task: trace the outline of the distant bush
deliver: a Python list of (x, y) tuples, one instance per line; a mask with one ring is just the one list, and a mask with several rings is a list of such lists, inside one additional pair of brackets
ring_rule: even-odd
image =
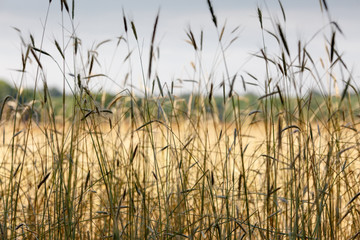
[(0, 97), (1, 101), (7, 96), (9, 95), (15, 97), (16, 93), (16, 92), (15, 88), (11, 87), (6, 81), (2, 80), (0, 80)]
[(56, 88), (51, 88), (50, 87), (49, 92), (52, 98), (53, 97), (58, 97), (62, 96), (62, 92), (60, 91)]

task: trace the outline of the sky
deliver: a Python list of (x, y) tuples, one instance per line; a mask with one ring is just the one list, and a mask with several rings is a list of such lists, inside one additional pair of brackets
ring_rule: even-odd
[[(158, 75), (161, 83), (170, 86), (173, 80), (178, 93), (185, 93), (194, 90), (194, 81), (204, 81), (200, 87), (200, 91), (209, 91), (205, 80), (210, 78), (218, 92), (220, 84), (227, 74), (225, 70), (222, 52), (218, 42), (217, 31), (213, 25), (206, 0), (108, 0), (104, 1), (92, 0), (75, 0), (75, 17), (72, 25), (67, 14), (62, 15), (60, 9), (60, 0), (47, 1), (33, 0), (0, 0), (0, 78), (18, 86), (32, 86), (36, 83), (41, 85), (45, 80), (49, 87), (63, 87), (62, 59), (55, 45), (55, 40), (62, 46), (66, 46), (67, 65), (65, 70), (67, 92), (73, 87), (74, 83), (70, 75), (76, 72), (86, 77), (85, 67), (88, 51), (104, 40), (111, 40), (99, 47), (97, 58), (99, 63), (94, 67), (93, 74), (104, 74), (108, 77), (100, 77), (82, 80), (84, 84), (88, 84), (90, 89), (96, 91), (100, 89), (117, 93), (128, 87), (128, 81), (124, 86), (126, 74), (129, 70), (129, 64), (124, 61), (130, 50), (133, 86), (141, 92), (144, 88), (143, 76), (147, 74), (149, 48), (156, 14), (160, 12), (155, 41), (155, 47), (160, 49), (160, 56), (153, 64), (153, 76), (149, 83), (145, 83), (150, 90), (154, 74)], [(263, 11), (265, 29), (273, 31), (270, 18), (281, 23), (286, 30), (286, 35), (291, 51), (296, 51), (298, 39), (306, 43), (314, 34), (328, 23), (327, 16), (321, 13), (319, 1), (313, 0), (298, 1), (294, 0), (283, 1), (283, 6), (286, 13), (286, 22), (284, 22), (278, 1), (272, 0), (263, 1), (249, 0), (212, 0), (213, 5), (220, 29), (226, 23), (223, 40), (224, 46), (237, 36), (236, 41), (224, 52), (229, 75), (244, 75), (248, 72), (259, 77), (261, 82), (264, 75), (264, 67), (252, 54), (257, 53), (263, 46), (262, 37), (257, 14), (257, 6)], [(337, 36), (337, 45), (353, 74), (354, 80), (359, 80), (360, 54), (360, 1), (356, 0), (339, 1), (335, 0), (327, 0), (332, 19), (338, 23), (344, 34)], [(37, 64), (33, 61), (24, 76), (18, 71), (21, 67), (22, 44), (20, 34), (26, 43), (30, 43), (30, 33), (35, 41), (35, 46), (51, 54), (52, 58), (42, 55), (40, 60), (43, 64), (44, 74), (39, 77), (36, 71)], [(324, 37), (331, 39), (331, 29), (328, 25), (308, 46), (317, 62), (320, 57), (325, 58)], [(199, 42), (202, 30), (204, 37), (203, 50), (201, 56), (201, 69), (198, 61), (199, 57), (189, 43), (186, 33), (190, 28)], [(131, 31), (128, 36), (129, 47), (124, 41), (117, 45), (118, 37), (125, 36), (123, 21), (123, 10), (127, 19), (134, 22), (138, 37), (138, 45)], [(77, 36), (81, 41), (80, 55), (73, 61), (70, 40), (73, 26)], [(276, 42), (268, 35), (265, 40), (270, 53), (279, 54)], [(240, 93), (245, 91), (240, 83), (235, 88)], [(313, 88), (319, 87), (310, 81), (306, 86)], [(198, 70), (194, 73), (192, 62)], [(46, 24), (43, 42), (41, 39)], [(71, 0), (67, 1), (71, 9)], [(262, 91), (260, 87), (254, 91)]]

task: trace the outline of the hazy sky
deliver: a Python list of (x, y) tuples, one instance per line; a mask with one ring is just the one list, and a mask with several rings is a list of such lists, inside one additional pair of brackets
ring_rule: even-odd
[[(221, 83), (224, 73), (215, 29), (212, 23), (206, 0), (123, 0), (75, 0), (75, 22), (76, 34), (82, 41), (81, 51), (84, 62), (89, 50), (105, 39), (113, 40), (100, 48), (98, 58), (101, 66), (96, 68), (94, 73), (106, 74), (111, 80), (105, 78), (93, 79), (89, 85), (94, 89), (101, 87), (117, 93), (123, 89), (124, 78), (129, 66), (122, 61), (128, 53), (126, 45), (122, 43), (116, 48), (117, 37), (125, 34), (122, 19), (122, 8), (127, 18), (134, 20), (139, 38), (140, 50), (145, 70), (147, 70), (149, 46), (155, 17), (160, 7), (160, 18), (155, 43), (160, 49), (160, 60), (155, 62), (155, 68), (163, 83), (178, 79), (197, 79), (190, 64), (195, 58), (193, 49), (187, 42), (186, 30), (190, 27), (199, 41), (200, 31), (204, 30), (203, 72), (204, 76), (212, 75), (216, 84)], [(296, 49), (298, 40), (308, 41), (315, 32), (328, 23), (326, 16), (321, 14), (318, 0), (291, 0), (283, 1), (287, 19), (284, 25), (278, 1), (272, 0), (262, 1), (240, 0), (213, 0), (214, 9), (221, 27), (226, 22), (226, 30), (224, 34), (224, 43), (229, 42), (233, 37), (238, 36), (237, 41), (225, 52), (230, 75), (248, 72), (261, 75), (264, 68), (259, 68), (257, 60), (250, 57), (251, 53), (257, 52), (262, 46), (261, 34), (256, 10), (258, 6), (263, 10), (266, 29), (273, 30), (269, 19), (269, 15), (278, 20), (286, 27), (286, 34), (292, 51)], [(21, 42), (17, 31), (13, 27), (20, 29), (24, 40), (30, 42), (30, 32), (34, 37), (36, 45), (39, 48), (49, 2), (42, 0), (0, 0), (0, 78), (19, 84), (22, 76), (15, 70), (21, 68)], [(358, 69), (360, 65), (360, 0), (334, 1), (327, 0), (331, 16), (342, 28), (344, 35), (338, 37), (338, 46), (350, 68), (354, 70), (355, 76), (358, 80)], [(48, 52), (61, 64), (61, 58), (54, 44), (55, 39), (62, 45), (62, 20), (60, 12), (60, 0), (53, 0), (50, 6), (49, 16), (42, 49)], [(51, 86), (61, 87), (62, 77), (58, 67), (49, 57), (42, 56), (46, 81)], [(130, 47), (133, 52), (132, 56), (134, 85), (141, 88), (142, 78), (139, 54), (134, 37), (130, 34)], [(325, 57), (324, 39), (322, 34), (308, 46), (316, 56)], [(36, 73), (31, 67), (23, 80), (26, 86), (34, 85)], [(71, 25), (66, 14), (64, 20), (64, 39), (66, 44), (71, 34)], [(267, 45), (274, 54), (278, 54), (273, 41), (269, 38)], [(66, 74), (74, 72), (72, 63), (69, 59)], [(325, 37), (330, 38), (330, 28), (324, 28)], [(81, 62), (78, 58), (76, 68), (81, 73)], [(187, 84), (181, 91), (191, 90), (191, 85)], [(232, 30), (238, 26), (238, 32), (231, 34)], [(69, 49), (67, 57), (72, 57)], [(71, 8), (71, 0), (67, 1)]]

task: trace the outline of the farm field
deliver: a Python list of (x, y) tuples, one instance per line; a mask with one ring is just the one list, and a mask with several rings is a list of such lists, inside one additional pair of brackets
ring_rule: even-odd
[[(271, 134), (266, 136), (264, 122), (226, 124), (198, 119), (198, 123), (184, 120), (177, 124), (168, 124), (159, 120), (147, 124), (139, 123), (132, 127), (129, 121), (115, 121), (111, 127), (105, 122), (80, 122), (76, 125), (66, 125), (63, 136), (61, 125), (55, 130), (50, 127), (20, 124), (14, 133), (9, 125), (3, 126), (2, 138), (1, 191), (9, 197), (1, 203), (3, 209), (8, 208), (15, 219), (13, 234), (27, 238), (46, 237), (62, 238), (71, 233), (74, 238), (112, 237), (108, 233), (118, 233), (121, 238), (156, 237), (175, 237), (218, 238), (229, 235), (240, 238), (251, 234), (253, 238), (262, 238), (268, 235), (288, 238), (296, 222), (300, 227), (297, 238), (311, 229), (323, 231), (320, 235), (331, 234), (329, 227), (333, 221), (339, 224), (332, 226), (337, 238), (348, 237), (357, 229), (357, 217), (351, 213), (359, 190), (357, 180), (360, 171), (357, 159), (359, 155), (357, 127), (340, 126), (341, 130), (329, 130), (326, 126), (306, 125), (301, 128), (285, 126), (268, 130)], [(317, 208), (324, 205), (320, 214)], [(115, 221), (118, 229), (114, 228)]]

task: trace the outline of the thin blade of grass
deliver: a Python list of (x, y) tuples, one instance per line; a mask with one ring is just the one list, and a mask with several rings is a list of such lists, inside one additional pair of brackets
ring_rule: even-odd
[(289, 48), (284, 34), (280, 25), (281, 24), (277, 24), (278, 29), (280, 36), (281, 39), (286, 51), (288, 55), (289, 57), (290, 55)]
[(360, 192), (356, 194), (355, 195), (346, 205), (347, 206), (348, 206), (353, 202), (360, 196)]
[(285, 11), (283, 7), (282, 2), (279, 0), (278, 1), (278, 2), (280, 6), (284, 21), (285, 23), (286, 21), (286, 16)]
[(331, 64), (333, 62), (335, 47), (335, 42), (336, 32), (334, 31), (332, 35), (331, 42), (330, 57)]
[(55, 40), (55, 45), (58, 51), (61, 55), (64, 60), (65, 58), (65, 57), (58, 42)]
[(263, 29), (263, 26), (262, 13), (261, 9), (258, 7), (257, 9), (258, 17), (260, 24), (261, 29)]
[(212, 18), (212, 20), (216, 28), (217, 28), (217, 19), (215, 14), (213, 8), (212, 4), (210, 0), (207, 0), (208, 5)]
[(149, 56), (149, 60), (148, 75), (149, 80), (151, 76), (152, 67), (152, 65), (154, 50), (153, 52), (154, 47), (154, 44), (156, 32), (159, 18), (159, 11), (161, 10), (159, 10), (156, 17), (153, 29), (152, 37), (151, 40), (151, 44)]
[(37, 188), (40, 189), (40, 188), (46, 181), (50, 175), (50, 172), (46, 174), (46, 175), (38, 185)]
[(133, 21), (131, 21), (131, 25), (134, 36), (137, 41), (138, 39), (138, 37), (135, 25)]

